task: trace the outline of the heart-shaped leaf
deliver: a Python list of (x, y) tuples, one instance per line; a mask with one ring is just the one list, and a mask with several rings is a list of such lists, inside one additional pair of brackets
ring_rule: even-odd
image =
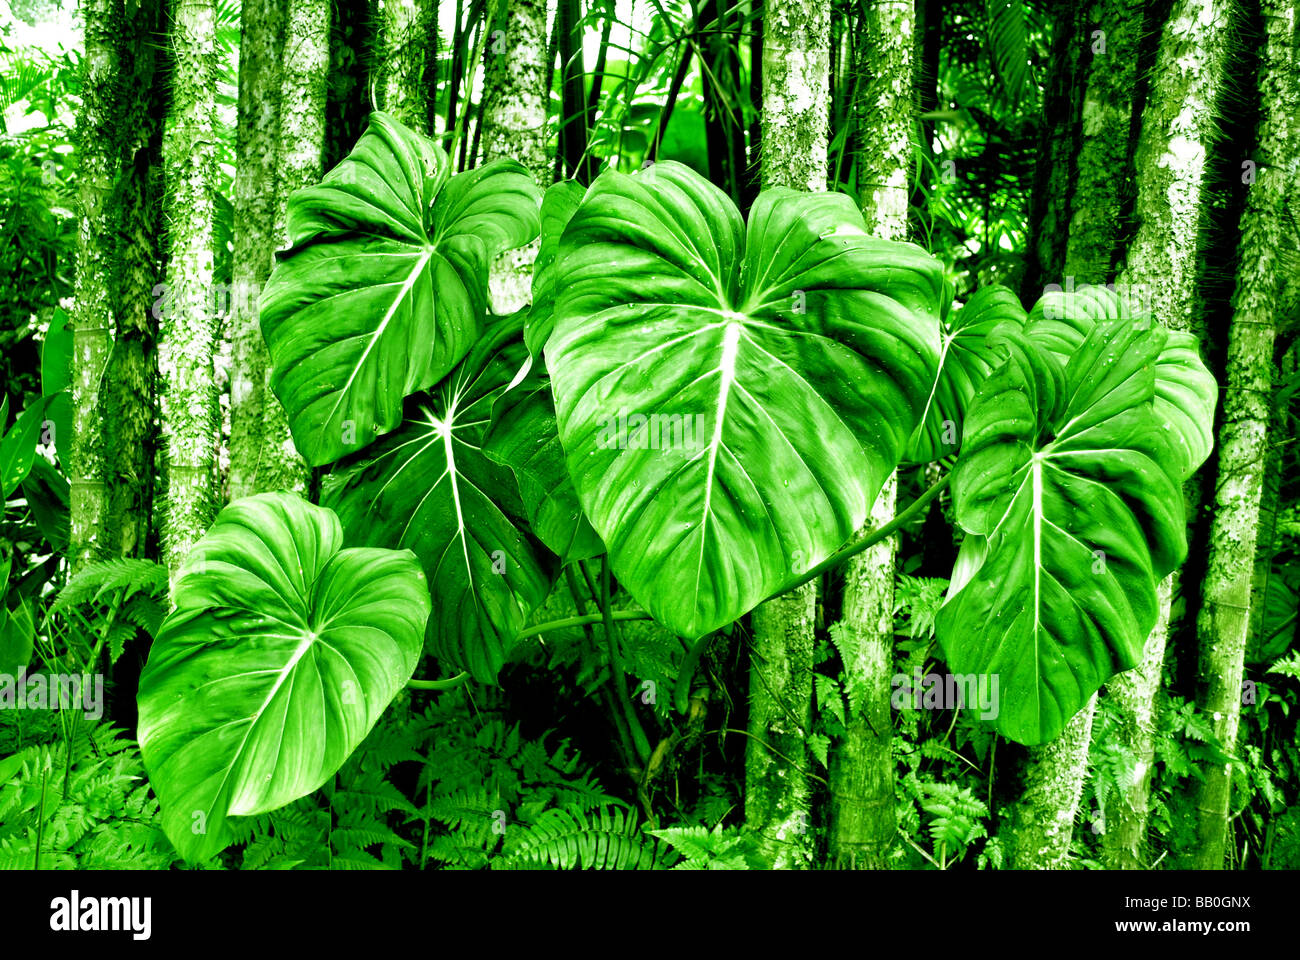
[(999, 675), (1000, 701), (995, 723), (1004, 736), (1029, 745), (1053, 739), (1107, 678), (1136, 665), (1157, 613), (1156, 584), (1186, 556), (1182, 464), (1161, 458), (1167, 428), (1156, 408), (1156, 371), (1169, 336), (1162, 328), (1116, 319), (1096, 321), (1063, 370), (1055, 353), (1027, 333), (1001, 339), (1009, 356), (980, 387), (968, 414), (961, 455), (953, 476), (952, 490), (959, 523), (973, 538), (937, 622), (939, 638), (953, 672)]
[[(1163, 447), (1155, 459), (1167, 465), (1171, 473), (1186, 478), (1206, 459), (1213, 445), (1213, 424), (1218, 385), (1201, 360), (1196, 336), (1186, 331), (1169, 331), (1165, 346), (1156, 362), (1154, 410), (1162, 425), (1160, 434), (1151, 440)], [(1113, 290), (1101, 285), (1086, 285), (1076, 289), (1046, 293), (1032, 309), (1025, 327), (1026, 333), (1065, 363), (1078, 349), (1099, 320), (1128, 320), (1142, 330), (1153, 322), (1149, 314), (1133, 309), (1141, 304), (1126, 304)]]
[(430, 647), (439, 658), (485, 682), (494, 681), (528, 616), (545, 598), (552, 581), (547, 553), (521, 529), (524, 510), (512, 471), (486, 456), (481, 448), (493, 404), (526, 357), (518, 317), (495, 325), (435, 395), (411, 401), (407, 421), (354, 462), (335, 469), (323, 488), (323, 502), (338, 512), (350, 544), (409, 547), (420, 559), (438, 604), (427, 628)]
[(782, 188), (763, 192), (755, 202), (747, 228), (726, 194), (680, 163), (660, 162), (631, 177), (607, 170), (591, 185), (563, 235), (554, 267), (554, 330), (544, 346), (568, 468), (588, 518), (609, 549), (614, 570), (636, 599), (663, 624), (688, 639), (712, 631), (796, 582), (800, 575), (838, 548), (859, 527), (885, 479), (896, 466), (922, 411), (937, 368), (941, 274), (939, 263), (915, 246), (870, 239), (851, 199), (841, 194), (802, 194)]
[(1004, 323), (1024, 326), (1026, 315), (1017, 297), (1006, 287), (992, 285), (978, 290), (961, 309), (949, 311), (944, 320), (941, 336), (939, 365), (926, 403), (925, 414), (909, 442), (906, 460), (911, 462), (927, 463), (958, 452), (961, 426), (976, 389), (1002, 357), (988, 342), (989, 334)]
[(316, 790), (334, 774), (416, 669), (430, 607), (429, 592), (416, 559), (408, 552), (377, 549), (342, 549), (342, 530), (334, 513), (290, 495), (274, 493), (242, 499), (225, 508), (179, 572), (171, 593), (175, 609), (164, 621), (139, 682), (139, 741), (151, 784), (161, 800), (164, 830), (182, 856), (195, 862), (224, 849), (232, 836), (226, 817), (265, 813)]
[(291, 194), (287, 211), (291, 248), (281, 253), (261, 299), (261, 324), (273, 365), (271, 385), (287, 412), (297, 450), (313, 465), (329, 464), (398, 426), (404, 397), (437, 383), (469, 350), (484, 329), (488, 265), (498, 252), (530, 242), (537, 234), (540, 193), (527, 171), (515, 161), (497, 160), (448, 179), (448, 160), (440, 146), (377, 112), (351, 154), (317, 185)]

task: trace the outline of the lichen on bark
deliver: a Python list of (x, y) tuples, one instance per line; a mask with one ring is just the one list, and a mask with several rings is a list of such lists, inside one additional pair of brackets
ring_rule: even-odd
[[(813, 841), (809, 807), (809, 758), (805, 739), (811, 718), (813, 631), (817, 587), (814, 580), (765, 603), (754, 611), (750, 677), (750, 712), (746, 756), (745, 814), (747, 826), (776, 867), (801, 867), (811, 862)], [(796, 0), (766, 9), (762, 62), (762, 147), (761, 172), (763, 187), (782, 186), (818, 192), (826, 188), (828, 136), (830, 10), (828, 0)]]
[[(1259, 132), (1259, 169), (1247, 195), (1241, 222), (1237, 278), (1225, 365), (1226, 383), (1217, 438), (1216, 478), (1207, 563), (1201, 587), (1202, 605), (1196, 628), (1200, 649), (1198, 710), (1209, 718), (1222, 750), (1231, 755), (1235, 749), (1242, 704), (1242, 681), (1252, 595), (1252, 581), (1264, 465), (1266, 461), (1279, 305), (1293, 295), (1300, 280), (1283, 268), (1285, 243), (1294, 243), (1294, 208), (1298, 198), (1296, 149), (1300, 136), (1300, 5), (1282, 0), (1262, 0), (1259, 11), (1266, 31), (1257, 90), (1262, 113)], [(1232, 762), (1208, 767), (1196, 796), (1197, 844), (1188, 859), (1195, 869), (1218, 869), (1223, 867), (1231, 796)]]
[[(506, 156), (523, 164), (542, 188), (550, 185), (553, 167), (548, 149), (547, 101), (548, 78), (546, 3), (542, 0), (498, 0), (491, 34), (484, 48), (485, 64), (481, 143), (485, 161)], [(489, 276), (489, 292), (493, 311), (503, 316), (530, 304), (532, 268), (540, 243), (536, 241), (520, 249), (503, 251), (493, 262)]]
[[(1198, 288), (1199, 241), (1204, 225), (1203, 189), (1208, 155), (1213, 146), (1225, 55), (1224, 46), (1231, 10), (1224, 0), (1179, 0), (1172, 8), (1163, 29), (1135, 154), (1137, 228), (1128, 250), (1126, 267), (1118, 286), (1132, 302), (1150, 310), (1154, 320), (1171, 329), (1204, 333)], [(1118, 717), (1117, 742), (1133, 760), (1133, 776), (1111, 793), (1105, 806), (1102, 845), (1107, 866), (1121, 870), (1146, 867), (1147, 816), (1155, 745), (1156, 693), (1160, 686), (1178, 576), (1175, 571), (1159, 585), (1157, 621), (1146, 642), (1143, 659), (1136, 668), (1114, 677), (1107, 685), (1107, 696), (1114, 701)], [(1195, 484), (1189, 484), (1187, 501), (1196, 502)]]
[(216, 73), (215, 14), (211, 0), (175, 0), (169, 43), (172, 51), (171, 98), (164, 126), (163, 155), (165, 186), (164, 216), (169, 244), (166, 286), (158, 307), (160, 315), (159, 367), (161, 422), (167, 496), (163, 532), (162, 554), (173, 575), (215, 516), (218, 501), (216, 463), (220, 418), (213, 368), (217, 323), (213, 282), (214, 267), (213, 224), (216, 165), (215, 77)]
[(74, 570), (109, 555), (102, 536), (108, 506), (100, 399), (101, 381), (111, 353), (114, 313), (109, 283), (115, 268), (115, 244), (109, 220), (108, 202), (117, 174), (116, 146), (119, 128), (118, 52), (124, 17), (122, 0), (92, 0), (84, 6), (85, 48), (81, 66), (82, 105), (76, 131), (80, 163), (77, 199), (76, 266), (70, 324), (73, 332), (72, 383), (72, 436), (65, 443), (55, 442), (67, 450), (66, 462), (70, 483), (70, 558)]

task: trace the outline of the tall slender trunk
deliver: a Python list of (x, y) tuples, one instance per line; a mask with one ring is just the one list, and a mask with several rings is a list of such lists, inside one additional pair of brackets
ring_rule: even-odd
[(277, 151), (281, 95), (280, 61), (284, 47), (285, 0), (244, 0), (241, 10), (240, 66), (236, 145), (238, 165), (233, 194), (233, 240), (231, 338), (232, 343), (229, 499), (234, 500), (269, 488), (259, 482), (267, 439), (263, 427), (265, 409), (276, 402), (266, 385), (270, 359), (259, 326), (258, 297), (272, 269), (275, 246)]
[[(288, 246), (287, 199), (293, 191), (318, 183), (323, 174), (328, 73), (330, 58), (330, 0), (288, 0), (285, 22), (276, 150), (278, 182), (275, 194), (275, 241), (278, 246)], [(255, 490), (289, 490), (306, 493), (311, 472), (294, 447), (284, 409), (270, 388), (270, 363), (263, 365), (262, 448)]]
[[(547, 20), (545, 0), (496, 0), (493, 29), (504, 32), (487, 44), (481, 139), (485, 160), (506, 157), (520, 161), (544, 189), (551, 182), (552, 166), (548, 148), (547, 97), (549, 65), (547, 61)], [(532, 268), (540, 242), (535, 241), (525, 247), (501, 253), (493, 263), (489, 279), (489, 292), (494, 312), (505, 315), (530, 303)]]
[[(1287, 285), (1299, 282), (1279, 266), (1279, 252), (1294, 241), (1294, 205), (1300, 197), (1293, 184), (1300, 173), (1295, 160), (1300, 132), (1300, 5), (1286, 0), (1261, 0), (1260, 9), (1266, 38), (1257, 81), (1261, 110), (1258, 177), (1250, 187), (1242, 219), (1237, 280), (1228, 344), (1222, 419), (1218, 432), (1217, 474), (1206, 571), (1202, 584), (1202, 607), (1197, 624), (1200, 655), (1198, 708), (1210, 719), (1223, 751), (1235, 751), (1242, 696), (1243, 665), (1250, 617), (1252, 578), (1264, 464), (1266, 460), (1278, 304), (1285, 300)], [(1208, 768), (1196, 797), (1198, 843), (1189, 864), (1198, 869), (1220, 869), (1223, 865), (1231, 797), (1232, 763)]]
[[(1069, 185), (1068, 202), (1035, 197), (1040, 227), (1038, 265), (1034, 275), (1044, 284), (1078, 285), (1109, 282), (1123, 239), (1118, 230), (1124, 221), (1125, 201), (1117, 171), (1127, 166), (1144, 29), (1143, 4), (1138, 0), (1095, 0), (1087, 5), (1058, 7), (1058, 29), (1067, 38), (1065, 47), (1056, 47), (1058, 77), (1049, 85), (1064, 98), (1057, 105), (1069, 107), (1068, 133), (1076, 147), (1072, 157), (1049, 149), (1042, 162), (1069, 165), (1038, 176), (1035, 186), (1055, 191)], [(1023, 772), (1023, 793), (1010, 814), (1012, 863), (1018, 869), (1056, 869), (1065, 865), (1085, 780), (1096, 695), (1073, 717), (1057, 740), (1029, 750)], [(1053, 247), (1050, 234), (1068, 222), (1064, 248)], [(1052, 276), (1058, 265), (1064, 276)], [(1030, 290), (1034, 299), (1043, 292)]]
[(381, 63), (382, 67), (382, 108), (411, 128), (428, 134), (429, 100), (433, 91), (433, 72), (435, 65), (429, 63), (427, 39), (433, 20), (430, 0), (384, 0), (382, 7), (383, 31)]
[[(1135, 157), (1137, 231), (1130, 245), (1120, 289), (1149, 305), (1155, 320), (1172, 329), (1188, 331), (1201, 327), (1198, 291), (1198, 242), (1202, 226), (1202, 186), (1214, 134), (1224, 59), (1224, 44), (1230, 9), (1226, 0), (1180, 0), (1174, 4), (1163, 30)], [(1103, 848), (1107, 865), (1117, 869), (1140, 869), (1146, 866), (1147, 815), (1154, 755), (1155, 695), (1159, 689), (1178, 574), (1174, 572), (1159, 585), (1157, 622), (1147, 641), (1143, 659), (1136, 668), (1112, 678), (1106, 688), (1120, 715), (1119, 742), (1135, 759), (1134, 777), (1109, 796), (1104, 811)]]
[[(831, 818), (829, 839), (832, 861), (839, 867), (882, 868), (896, 830), (890, 680), (893, 648), (894, 569), (897, 540), (893, 536), (851, 559), (845, 578), (841, 636), (846, 687), (859, 693), (859, 702), (851, 702), (845, 738), (834, 746), (830, 767)], [(906, 240), (909, 202), (908, 184), (912, 158), (914, 15), (913, 5), (874, 0), (863, 6), (856, 48), (857, 99), (853, 106), (859, 197), (868, 231), (879, 238)], [(889, 476), (867, 520), (867, 529), (880, 527), (894, 518), (897, 476)]]
[[(806, 738), (811, 718), (816, 580), (761, 605), (753, 614), (746, 772), (745, 813), (747, 823), (775, 868), (807, 867), (813, 857)], [(826, 188), (828, 138), (830, 6), (828, 0), (795, 0), (766, 10), (762, 59), (762, 185), (816, 191)]]
[(163, 535), (163, 556), (173, 575), (214, 517), (218, 502), (216, 459), (220, 421), (213, 372), (215, 334), (213, 218), (215, 186), (215, 82), (216, 66), (215, 17), (212, 0), (175, 0), (172, 7), (170, 46), (172, 51), (171, 98), (164, 126), (163, 160), (166, 191), (165, 207), (169, 252), (166, 287), (160, 309), (159, 371), (161, 384), (161, 418), (167, 498)]
[(115, 247), (108, 206), (118, 169), (116, 143), (120, 127), (119, 50), (124, 14), (122, 0), (91, 0), (82, 8), (85, 22), (85, 48), (82, 64), (82, 107), (76, 128), (81, 168), (78, 177), (76, 263), (73, 306), (70, 315), (74, 344), (72, 367), (72, 437), (54, 439), (68, 450), (67, 463), (71, 485), (69, 556), (74, 570), (109, 553), (101, 535), (107, 515), (108, 489), (106, 485), (100, 397), (101, 382), (112, 348), (113, 313), (110, 280), (114, 271)]
[(584, 86), (585, 66), (583, 46), (583, 29), (580, 22), (582, 12), (579, 0), (558, 0), (557, 13), (557, 32), (560, 58), (561, 94), (557, 161), (563, 176), (577, 179), (584, 184), (590, 183), (592, 176), (591, 160), (587, 153), (589, 126), (588, 104)]
[(144, 557), (151, 551), (155, 440), (155, 322), (151, 309), (153, 288), (158, 279), (161, 181), (160, 159), (163, 112), (158, 47), (164, 25), (162, 0), (143, 0), (126, 13), (124, 60), (119, 66), (125, 84), (119, 178), (115, 198), (119, 250), (113, 298), (117, 306), (115, 342), (104, 378), (102, 433), (109, 489), (103, 546), (110, 557)]
[(370, 107), (369, 79), (376, 26), (373, 0), (336, 0), (333, 6), (334, 17), (330, 34), (330, 64), (327, 103), (326, 144), (323, 168), (328, 171), (348, 154), (364, 131)]

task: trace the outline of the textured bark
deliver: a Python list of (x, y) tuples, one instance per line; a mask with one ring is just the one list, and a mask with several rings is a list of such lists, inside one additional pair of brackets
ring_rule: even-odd
[[(815, 580), (760, 606), (753, 614), (753, 643), (750, 676), (750, 711), (747, 744), (745, 810), (747, 825), (777, 867), (799, 867), (811, 863), (813, 839), (810, 828), (807, 746), (804, 740), (811, 715), (812, 658), (816, 584)], [(764, 187), (778, 186), (817, 191), (826, 188), (829, 87), (829, 0), (801, 0), (767, 10), (764, 24), (762, 117), (763, 133), (762, 177)]]
[(241, 10), (241, 46), (236, 147), (238, 164), (233, 197), (233, 239), (231, 337), (231, 421), (229, 499), (234, 500), (269, 488), (258, 483), (265, 440), (263, 424), (265, 407), (275, 403), (265, 385), (270, 360), (259, 326), (258, 298), (273, 265), (273, 254), (276, 247), (277, 141), (279, 130), (281, 91), (280, 61), (284, 45), (285, 0), (245, 0)]
[[(278, 129), (275, 239), (278, 246), (288, 246), (287, 201), (291, 192), (318, 183), (323, 174), (330, 25), (330, 0), (288, 0), (285, 26)], [(283, 407), (270, 388), (270, 363), (263, 368), (262, 439), (261, 461), (256, 478), (256, 490), (290, 490), (305, 495), (311, 473), (294, 446)]]
[(156, 417), (155, 380), (155, 322), (151, 310), (160, 257), (160, 162), (163, 104), (159, 50), (164, 4), (159, 0), (144, 0), (128, 11), (125, 28), (126, 45), (119, 71), (125, 80), (120, 169), (114, 204), (119, 241), (118, 272), (115, 278), (116, 332), (114, 346), (104, 378), (102, 403), (105, 413), (101, 423), (109, 497), (104, 529), (104, 548), (111, 557), (144, 557), (151, 552)]
[[(891, 678), (893, 639), (894, 561), (898, 541), (892, 537), (851, 559), (845, 578), (841, 644), (853, 651), (843, 664), (846, 686), (859, 694), (859, 702), (850, 701), (850, 717), (844, 741), (835, 745), (831, 765), (830, 854), (835, 865), (856, 868), (882, 868), (896, 829), (894, 806), (894, 764), (892, 755)], [(859, 193), (866, 227), (874, 236), (894, 241), (906, 240), (912, 153), (914, 17), (912, 4), (875, 0), (863, 6), (857, 48), (857, 99), (853, 106)], [(892, 475), (882, 489), (862, 534), (894, 519), (897, 481)]]
[[(831, 817), (829, 841), (832, 864), (838, 868), (877, 869), (886, 866), (886, 857), (896, 831), (891, 702), (891, 670), (893, 654), (893, 597), (896, 538), (892, 537), (853, 558), (846, 573), (840, 639), (846, 685), (850, 692), (848, 724), (843, 742), (833, 745), (830, 770)], [(891, 474), (874, 507), (867, 528), (879, 526), (893, 519), (896, 494), (896, 477)]]
[(168, 230), (169, 252), (166, 287), (159, 311), (161, 315), (159, 358), (162, 439), (164, 447), (167, 500), (163, 532), (163, 556), (173, 575), (214, 517), (218, 501), (216, 459), (220, 422), (213, 370), (216, 329), (213, 282), (213, 220), (215, 185), (215, 75), (216, 71), (215, 18), (211, 0), (176, 0), (171, 9), (171, 97), (164, 128), (163, 158), (166, 192), (164, 215)]
[[(1058, 196), (1035, 197), (1038, 247), (1027, 275), (1067, 289), (1089, 283), (1109, 283), (1119, 254), (1125, 199), (1118, 171), (1125, 169), (1136, 104), (1136, 80), (1142, 52), (1144, 17), (1140, 0), (1097, 0), (1075, 8), (1063, 3), (1056, 8), (1063, 44), (1056, 45), (1057, 75), (1050, 84), (1048, 104), (1064, 110), (1067, 119), (1045, 129), (1047, 139), (1035, 187), (1053, 194), (1069, 186), (1064, 203)], [(1022, 869), (1057, 869), (1066, 863), (1075, 817), (1086, 777), (1090, 735), (1096, 702), (1094, 695), (1055, 741), (1030, 749), (1023, 771), (1024, 791), (1010, 814), (1013, 865)], [(1067, 137), (1075, 151), (1066, 154), (1056, 137)], [(1043, 290), (1026, 290), (1036, 300)]]
[(76, 263), (73, 306), (70, 315), (74, 346), (72, 365), (72, 438), (54, 438), (57, 445), (66, 446), (71, 491), (69, 556), (74, 570), (109, 554), (101, 536), (108, 503), (101, 424), (100, 385), (111, 352), (113, 319), (110, 279), (115, 269), (114, 244), (107, 205), (117, 174), (116, 140), (119, 128), (118, 49), (122, 29), (123, 7), (121, 0), (92, 0), (83, 7), (85, 26), (85, 50), (82, 62), (82, 107), (77, 126), (79, 157)]
[(868, 231), (878, 238), (899, 241), (907, 239), (909, 177), (912, 167), (914, 12), (910, 4), (879, 0), (864, 3), (857, 45), (858, 58), (855, 68), (858, 78), (854, 117), (859, 199)]
[[(1238, 272), (1228, 344), (1222, 418), (1217, 439), (1217, 479), (1206, 572), (1202, 584), (1202, 607), (1197, 624), (1200, 655), (1198, 708), (1212, 720), (1215, 734), (1227, 754), (1235, 751), (1241, 704), (1241, 687), (1251, 601), (1252, 577), (1269, 424), (1277, 309), (1298, 281), (1282, 267), (1282, 250), (1294, 243), (1295, 155), (1300, 129), (1300, 6), (1278, 0), (1263, 0), (1261, 10), (1266, 36), (1257, 86), (1262, 115), (1259, 136), (1259, 172), (1247, 196), (1241, 223)], [(1198, 845), (1189, 864), (1198, 869), (1222, 868), (1231, 796), (1232, 763), (1207, 769), (1196, 798)]]
[[(1137, 231), (1129, 247), (1126, 270), (1119, 281), (1122, 292), (1150, 307), (1155, 320), (1172, 329), (1200, 331), (1202, 324), (1198, 293), (1198, 242), (1203, 224), (1203, 182), (1221, 89), (1226, 25), (1230, 14), (1225, 0), (1178, 0), (1165, 23), (1135, 157)], [(1155, 694), (1159, 690), (1177, 573), (1162, 581), (1158, 595), (1158, 620), (1146, 643), (1143, 660), (1136, 668), (1111, 679), (1106, 688), (1121, 717), (1117, 740), (1136, 760), (1133, 781), (1111, 794), (1105, 808), (1103, 846), (1107, 866), (1118, 869), (1140, 869), (1146, 867), (1147, 814), (1154, 754)]]
[(1016, 869), (1061, 869), (1065, 866), (1085, 777), (1091, 733), (1097, 698), (1095, 693), (1086, 706), (1069, 722), (1059, 738), (1048, 745), (1033, 751), (1033, 759), (1026, 769), (1022, 792), (1012, 811), (1011, 864)]
[[(1080, 118), (1081, 130), (1073, 180), (1064, 273), (1077, 284), (1110, 282), (1115, 259), (1120, 250), (1123, 198), (1118, 172), (1126, 167), (1143, 30), (1143, 0), (1099, 0), (1090, 5), (1087, 35), (1075, 41), (1089, 43)], [(1091, 50), (1104, 38), (1104, 52)], [(1100, 30), (1105, 38), (1093, 35)]]
[(795, 189), (818, 191), (826, 189), (829, 92), (829, 4), (824, 0), (791, 0), (785, 3), (769, 5), (765, 10), (762, 61), (762, 180), (764, 187), (785, 186)]
[(1118, 172), (1126, 166), (1144, 24), (1142, 0), (1092, 0), (1086, 3), (1059, 0), (1052, 6), (1055, 35), (1041, 131), (1039, 158), (1030, 213), (1030, 238), (1022, 296), (1027, 301), (1037, 300), (1046, 285), (1109, 283), (1120, 245), (1125, 201)]
[[(503, 32), (487, 43), (481, 139), (485, 160), (503, 157), (518, 159), (531, 173), (543, 189), (551, 182), (552, 166), (548, 149), (547, 110), (548, 75), (546, 5), (544, 0), (498, 0), (494, 28)], [(489, 293), (494, 313), (506, 315), (530, 303), (532, 268), (538, 249), (538, 241), (519, 249), (503, 252), (493, 264), (489, 278)]]
[[(1248, 647), (1253, 643), (1268, 640), (1264, 635), (1265, 625), (1264, 615), (1270, 589), (1276, 589), (1277, 583), (1273, 576), (1274, 560), (1278, 552), (1278, 524), (1281, 508), (1285, 505), (1281, 500), (1281, 489), (1284, 479), (1284, 457), (1285, 441), (1268, 443), (1268, 453), (1263, 472), (1257, 539), (1257, 548), (1253, 578)], [(1278, 366), (1278, 383), (1286, 383), (1296, 376), (1300, 363), (1300, 341), (1292, 341), (1290, 348), (1281, 356)], [(1278, 437), (1285, 438), (1289, 429), (1290, 410), (1287, 403), (1275, 401), (1271, 429)]]
[(749, 705), (750, 715), (746, 754), (745, 817), (773, 869), (797, 869), (811, 866), (814, 840), (811, 821), (806, 738), (812, 719), (812, 669), (816, 591), (808, 584), (761, 604), (752, 615), (754, 639), (750, 671)]
[(428, 134), (429, 101), (432, 88), (432, 64), (428, 62), (426, 38), (432, 28), (433, 14), (429, 0), (385, 0), (382, 4), (383, 43), (382, 54), (382, 108), (413, 129)]

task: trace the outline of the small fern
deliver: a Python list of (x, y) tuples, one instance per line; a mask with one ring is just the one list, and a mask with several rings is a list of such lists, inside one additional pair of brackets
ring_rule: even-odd
[(492, 862), (493, 869), (583, 869), (610, 870), (655, 869), (664, 858), (664, 851), (655, 839), (647, 839), (639, 830), (635, 814), (628, 809), (616, 806), (607, 806), (588, 813), (576, 808), (554, 808), (543, 812), (532, 825), (514, 828), (517, 832), (508, 836), (505, 855)]
[(738, 828), (718, 825), (711, 830), (699, 825), (664, 828), (648, 832), (664, 841), (684, 858), (671, 869), (678, 870), (742, 870), (769, 869), (769, 864), (763, 859), (753, 838)]

